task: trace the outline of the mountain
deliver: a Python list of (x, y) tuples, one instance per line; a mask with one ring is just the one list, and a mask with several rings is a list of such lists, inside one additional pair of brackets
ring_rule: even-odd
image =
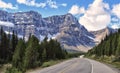
[(58, 15), (45, 18), (41, 18), (43, 17), (37, 12), (33, 11), (24, 12), (10, 13), (3, 11), (0, 10), (0, 21), (2, 22), (6, 22), (13, 23), (14, 25), (14, 27), (0, 25), (3, 26), (4, 30), (7, 32), (12, 32), (12, 30), (13, 30), (17, 31), (18, 35), (20, 38), (24, 36), (25, 36), (26, 40), (29, 36), (29, 34), (35, 35), (41, 42), (45, 37), (46, 36), (47, 36), (49, 40), (51, 38), (56, 39), (60, 42), (62, 47), (69, 51), (82, 51), (86, 52), (89, 49), (95, 45), (95, 43), (93, 39), (94, 37), (94, 35), (87, 31), (85, 27), (80, 24), (79, 23), (77, 19), (71, 14), (59, 15), (58, 17)]
[(111, 35), (109, 34), (114, 33), (118, 31), (115, 29), (111, 29), (113, 28), (106, 27), (106, 28), (96, 31), (91, 31), (91, 33), (95, 36), (94, 41), (97, 43), (95, 44), (99, 44), (101, 41), (102, 40), (108, 35)]
[(61, 42), (62, 46), (67, 49), (72, 50), (74, 49), (75, 50), (87, 51), (89, 48), (94, 46), (94, 42), (92, 38), (95, 37), (85, 29), (84, 26), (80, 25), (78, 21), (74, 16), (70, 14), (65, 14), (67, 15), (55, 16), (44, 18), (50, 26), (49, 25), (50, 29), (53, 29), (51, 32), (55, 34), (57, 34), (55, 38), (60, 42)]

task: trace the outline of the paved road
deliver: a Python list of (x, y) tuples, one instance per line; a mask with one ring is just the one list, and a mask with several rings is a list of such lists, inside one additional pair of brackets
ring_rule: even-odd
[(74, 58), (70, 60), (68, 60), (66, 61), (56, 65), (42, 69), (43, 70), (38, 70), (31, 72), (28, 73), (118, 73), (114, 71), (109, 67), (103, 64), (96, 61), (84, 58)]

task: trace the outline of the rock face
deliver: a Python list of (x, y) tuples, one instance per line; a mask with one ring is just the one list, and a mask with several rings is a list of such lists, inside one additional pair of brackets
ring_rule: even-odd
[(108, 27), (97, 31), (92, 31), (91, 33), (95, 36), (94, 41), (97, 43), (95, 44), (99, 44), (101, 41), (102, 40), (108, 35), (110, 35), (112, 33), (118, 32), (116, 31), (118, 30), (114, 29)]
[(57, 39), (61, 44), (61, 46), (69, 51), (82, 51), (86, 52), (89, 49), (95, 45), (94, 40), (94, 35), (87, 31), (84, 27), (85, 26), (80, 25), (78, 21), (73, 15), (69, 14), (61, 15), (57, 16), (53, 16), (45, 18), (41, 18), (43, 17), (38, 13), (33, 11), (24, 12), (10, 13), (4, 11), (0, 11), (0, 21), (9, 22), (13, 23), (14, 25), (14, 27), (9, 27), (9, 29), (8, 30), (8, 26), (6, 26), (0, 25), (3, 26), (5, 31), (9, 31), (12, 32), (12, 30), (18, 31), (17, 32), (19, 37), (25, 36), (27, 39), (29, 35), (30, 34), (34, 35), (42, 41), (46, 35), (47, 37), (48, 35), (49, 40), (50, 38)]

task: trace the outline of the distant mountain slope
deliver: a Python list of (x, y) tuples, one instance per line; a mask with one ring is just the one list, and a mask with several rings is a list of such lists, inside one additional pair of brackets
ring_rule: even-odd
[(114, 65), (116, 65), (114, 66), (120, 68), (120, 30), (119, 28), (118, 32), (111, 34), (108, 36), (102, 41), (101, 40), (101, 44), (100, 42), (97, 46), (93, 47), (93, 49), (89, 50), (87, 54), (85, 55), (92, 56), (92, 58), (98, 59), (106, 63), (108, 63)]
[(41, 18), (43, 17), (38, 13), (33, 11), (24, 12), (10, 13), (4, 11), (0, 11), (0, 21), (9, 22), (14, 24), (14, 27), (11, 27), (0, 25), (4, 27), (4, 30), (8, 32), (8, 31), (12, 32), (12, 30), (18, 31), (17, 32), (19, 36), (20, 37), (25, 36), (25, 38), (28, 38), (29, 34), (35, 35), (37, 37), (42, 41), (45, 36), (48, 36), (49, 40), (50, 38), (57, 39), (61, 44), (61, 46), (69, 51), (73, 50), (78, 51), (83, 51), (85, 52), (92, 47), (95, 46), (94, 39), (93, 40), (94, 36), (94, 35), (87, 31), (84, 27), (85, 26), (80, 25), (78, 21), (74, 16), (70, 14), (60, 15), (58, 17), (58, 15), (45, 18)]
[(109, 35), (110, 33), (114, 33), (118, 31), (116, 30), (108, 27), (97, 31), (91, 31), (91, 32), (95, 37), (94, 42), (95, 40), (96, 44), (99, 44), (101, 41), (102, 40), (107, 36), (105, 35)]

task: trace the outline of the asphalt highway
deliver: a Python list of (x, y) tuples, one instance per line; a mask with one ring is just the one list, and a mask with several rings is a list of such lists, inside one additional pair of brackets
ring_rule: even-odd
[(48, 67), (40, 70), (36, 70), (28, 73), (118, 73), (116, 72), (110, 67), (109, 67), (106, 65), (96, 61), (85, 58), (74, 58), (69, 60), (68, 60), (61, 63), (57, 64), (53, 66)]

